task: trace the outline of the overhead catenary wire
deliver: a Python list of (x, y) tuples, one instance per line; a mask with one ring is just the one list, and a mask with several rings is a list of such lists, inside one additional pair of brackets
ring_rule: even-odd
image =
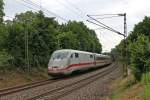
[(119, 16), (108, 16), (110, 17), (106, 17), (94, 18), (97, 19), (105, 19), (117, 17), (121, 17)]
[(40, 0), (40, 11), (42, 6), (42, 1)]
[(37, 2), (34, 2), (30, 0), (24, 0), (22, 1), (27, 1), (28, 3), (33, 4), (36, 6), (40, 6), (38, 7), (40, 11), (42, 6), (41, 5), (42, 2), (41, 1), (41, 0), (39, 1), (41, 2), (36, 1)]
[(34, 8), (29, 6), (28, 4), (23, 4), (25, 3), (20, 2), (20, 0), (15, 0), (18, 2), (25, 7), (26, 7), (33, 10), (37, 12), (37, 9)]
[[(107, 28), (111, 28), (110, 27), (102, 23), (96, 19), (92, 17), (91, 16), (104, 16), (109, 15), (113, 15), (124, 16), (124, 34), (123, 34), (115, 30), (112, 28), (110, 29), (114, 30), (114, 33), (116, 31), (116, 33), (120, 34), (118, 35), (123, 35), (124, 37), (124, 45), (125, 51), (122, 56), (124, 56), (125, 61), (126, 60), (127, 54), (126, 50), (127, 48), (126, 49), (127, 44), (126, 39), (127, 35), (127, 31), (125, 30), (127, 30), (126, 21), (126, 13), (121, 13), (123, 14), (110, 14), (96, 15), (91, 15), (90, 17), (90, 15), (87, 16), (89, 17), (93, 20), (97, 22), (102, 25), (106, 26)], [(126, 63), (123, 65), (123, 73), (124, 71), (123, 75), (125, 78), (128, 74), (128, 71)]]
[[(110, 27), (99, 21), (89, 15), (87, 15), (88, 17), (95, 21), (99, 23), (99, 24), (97, 24), (91, 21), (90, 22), (95, 24), (101, 27), (102, 26), (103, 26), (109, 30), (119, 34), (124, 36), (125, 35), (120, 32)], [(100, 23), (102, 25), (99, 25)], [(89, 21), (89, 20), (88, 19), (88, 21)]]
[(35, 3), (30, 0), (23, 0), (24, 2), (29, 3), (29, 4), (41, 9), (42, 10), (43, 10), (50, 14), (50, 15), (54, 15), (54, 16), (59, 18), (63, 20), (64, 21), (68, 22), (68, 20), (56, 14), (45, 8)]
[[(109, 19), (119, 17), (121, 16), (111, 16), (107, 17), (109, 16), (105, 17), (104, 16), (102, 17), (97, 17), (94, 19)], [(90, 20), (91, 20), (91, 18), (87, 19)]]
[[(88, 15), (91, 16), (111, 16), (109, 15), (113, 16), (117, 14), (99, 14), (97, 15)], [(118, 13), (118, 15), (119, 15), (119, 14)]]
[[(112, 30), (112, 31), (117, 33), (120, 34), (121, 34), (121, 33), (115, 30), (108, 26), (97, 20), (89, 15), (87, 15), (88, 17), (95, 21), (99, 23), (98, 25), (101, 26), (103, 26), (110, 30)], [(102, 25), (99, 25), (100, 24)]]
[(67, 10), (76, 15), (80, 16), (82, 19), (82, 16), (77, 12), (72, 9), (70, 9), (70, 8), (67, 4), (63, 3), (58, 0), (54, 0), (57, 2), (62, 5), (66, 8), (67, 8)]
[(87, 20), (89, 22), (96, 25), (102, 27), (99, 29), (106, 29), (110, 31), (115, 32), (106, 27), (100, 25), (91, 21)]
[[(95, 29), (97, 30), (102, 29), (106, 29), (113, 32), (116, 32), (106, 27), (93, 22), (89, 20), (86, 20), (89, 22), (98, 26), (100, 26), (100, 28)], [(108, 44), (112, 43), (111, 39), (106, 37), (104, 38), (108, 38), (104, 40), (106, 41), (103, 41), (104, 43), (108, 45)], [(102, 46), (105, 48), (106, 48), (106, 46)], [(108, 42), (106, 42), (107, 39)]]
[(86, 20), (89, 22), (96, 25), (108, 30), (113, 32), (117, 32), (113, 30), (111, 30), (111, 29), (104, 26), (98, 24), (89, 20)]
[(43, 10), (49, 14), (59, 18), (60, 19), (66, 22), (68, 22), (68, 20), (60, 16), (49, 10), (35, 3), (30, 0), (22, 0), (24, 3), (29, 4), (37, 8), (41, 8), (39, 9)]
[[(100, 25), (100, 27), (96, 29), (92, 29), (96, 31), (99, 30), (103, 29), (101, 30), (108, 29), (103, 27), (104, 26), (101, 27)], [(108, 37), (104, 37), (109, 41), (112, 40), (112, 39)], [(104, 34), (102, 32), (99, 33)], [(114, 35), (113, 34), (113, 36), (114, 36)], [(108, 38), (109, 38), (109, 39), (108, 40)]]
[(26, 2), (27, 0), (24, 2), (24, 0), (23, 1), (22, 3), (20, 0), (16, 0), (16, 1), (25, 7), (26, 7), (36, 12), (40, 11), (39, 10), (35, 8), (34, 7), (36, 6), (32, 7), (31, 8), (31, 4)]
[(88, 15), (84, 12), (78, 7), (72, 3), (68, 0), (65, 0), (67, 3), (73, 7), (84, 15)]

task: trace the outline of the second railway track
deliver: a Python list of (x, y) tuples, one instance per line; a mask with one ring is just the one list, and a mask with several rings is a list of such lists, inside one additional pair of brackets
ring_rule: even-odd
[(40, 81), (27, 84), (16, 86), (4, 89), (0, 90), (0, 97), (3, 96), (4, 96), (14, 93), (29, 89), (44, 85), (49, 84), (51, 84), (58, 81), (58, 80), (47, 79), (47, 80)]
[[(57, 99), (66, 95), (67, 95), (73, 91), (85, 86), (98, 79), (104, 76), (109, 73), (110, 73), (116, 69), (115, 65), (111, 65), (113, 66), (108, 70), (102, 71), (104, 72), (97, 73), (95, 74), (80, 80), (74, 82), (70, 84), (68, 84), (64, 86), (60, 87), (50, 90), (49, 91), (34, 97), (33, 97), (28, 100), (34, 100), (38, 99), (40, 100), (43, 99), (41, 100), (45, 99), (52, 100), (57, 100)], [(48, 97), (45, 97), (43, 96), (47, 96), (48, 94)], [(40, 97), (41, 99), (39, 99)]]

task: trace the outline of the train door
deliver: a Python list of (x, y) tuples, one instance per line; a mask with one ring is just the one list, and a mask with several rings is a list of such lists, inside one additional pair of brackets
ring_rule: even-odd
[(80, 68), (78, 64), (79, 64), (79, 53), (72, 53), (69, 60), (69, 65), (72, 66), (70, 72), (77, 71), (75, 70), (80, 70)]
[(72, 55), (71, 53), (70, 60), (70, 64), (79, 64), (79, 53), (73, 53)]
[(94, 67), (96, 67), (96, 54), (93, 54), (94, 58)]

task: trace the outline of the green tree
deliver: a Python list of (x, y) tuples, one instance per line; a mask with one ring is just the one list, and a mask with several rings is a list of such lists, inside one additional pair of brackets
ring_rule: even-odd
[(5, 34), (5, 26), (2, 24), (3, 22), (4, 11), (2, 10), (4, 10), (3, 5), (4, 7), (4, 3), (3, 0), (0, 0), (0, 52), (2, 48), (2, 44), (4, 40)]
[(26, 53), (25, 43), (26, 39), (26, 35), (28, 34), (28, 40), (29, 50), (28, 48), (29, 54), (29, 58), (30, 66), (46, 66), (48, 62), (50, 55), (54, 50), (56, 50), (57, 45), (56, 42), (55, 35), (57, 35), (59, 31), (58, 32), (57, 26), (58, 28), (58, 23), (52, 18), (45, 17), (43, 13), (42, 12), (36, 13), (34, 13), (30, 11), (28, 11), (28, 12), (17, 15), (16, 16), (11, 25), (8, 24), (8, 32), (9, 34), (7, 38), (7, 41), (5, 41), (6, 45), (7, 52), (13, 56), (14, 57), (14, 61), (13, 61), (15, 66), (24, 66), (26, 63), (25, 59), (26, 57), (25, 53)]
[(3, 21), (4, 11), (3, 12), (4, 7), (3, 9), (4, 4), (3, 0), (0, 0), (0, 25)]
[(150, 29), (150, 17), (145, 17), (142, 21), (135, 25), (135, 26), (132, 32), (130, 32), (130, 34), (126, 39), (127, 43), (127, 47), (125, 49), (124, 42), (126, 40), (121, 41), (119, 45), (117, 46), (116, 47), (116, 52), (117, 50), (119, 57), (117, 58), (121, 57), (122, 58), (124, 57), (123, 54), (125, 51), (126, 50), (128, 51), (126, 51), (127, 53), (127, 57), (125, 58), (128, 58), (126, 62), (124, 58), (124, 60), (127, 64), (131, 65), (135, 76), (137, 80), (140, 80), (143, 73), (146, 73), (144, 72), (145, 68), (150, 67), (149, 65), (150, 63), (150, 57), (149, 59), (150, 53), (149, 55), (150, 47), (150, 33), (149, 35)]
[(138, 35), (137, 41), (133, 43), (130, 43), (129, 47), (131, 52), (131, 58), (130, 56), (131, 65), (133, 69), (134, 74), (137, 80), (140, 80), (143, 73), (145, 73), (145, 72), (148, 67), (150, 68), (150, 41), (148, 37), (144, 35), (140, 35), (139, 37)]
[(85, 25), (84, 24), (83, 22), (77, 22), (75, 21), (71, 22), (71, 21), (67, 23), (68, 24), (63, 25), (62, 31), (64, 32), (73, 31), (71, 32), (77, 36), (78, 43), (77, 46), (78, 48), (77, 49), (79, 50), (93, 52), (101, 53), (102, 49), (101, 45), (96, 35), (95, 31), (91, 30)]
[(129, 40), (132, 42), (136, 41), (139, 35), (143, 34), (144, 35), (149, 37), (150, 39), (150, 33), (149, 35), (150, 29), (150, 17), (146, 17), (148, 16), (144, 17), (144, 19), (142, 21), (135, 25), (133, 30), (129, 36), (128, 39)]
[(64, 32), (60, 34), (57, 36), (58, 40), (58, 44), (59, 48), (64, 49), (78, 49), (77, 44), (78, 46), (78, 43), (77, 36), (70, 31), (71, 32)]
[(42, 11), (37, 12), (27, 11), (27, 12), (19, 14), (17, 14), (13, 20), (14, 21), (6, 21), (5, 24), (5, 30), (7, 30), (3, 36), (0, 36), (1, 39), (4, 39), (4, 41), (0, 41), (0, 45), (2, 44), (4, 51), (8, 53), (13, 59), (11, 59), (12, 64), (18, 67), (25, 68), (22, 66), (26, 66), (27, 60), (24, 58), (27, 58), (26, 54), (27, 52), (27, 46), (26, 42), (28, 38), (28, 44), (29, 60), (30, 66), (35, 67), (40, 66), (38, 67), (44, 66), (48, 67), (47, 66), (50, 56), (52, 52), (58, 49), (74, 49), (86, 51), (96, 52), (100, 53), (101, 51), (101, 45), (98, 40), (94, 31), (88, 28), (81, 22), (71, 21), (68, 23), (60, 25), (54, 18), (45, 17), (45, 16)]

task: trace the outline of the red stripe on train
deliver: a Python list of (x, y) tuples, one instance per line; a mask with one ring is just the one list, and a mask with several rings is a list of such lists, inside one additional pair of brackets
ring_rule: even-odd
[(82, 66), (87, 65), (95, 64), (95, 62), (87, 62), (89, 63), (85, 63), (73, 64), (69, 65), (65, 68), (61, 69), (56, 69), (59, 70), (64, 70), (68, 69), (72, 67), (78, 67)]
[[(68, 65), (66, 68), (58, 69), (55, 70), (66, 70), (72, 67), (81, 67), (81, 66), (85, 67), (85, 65), (89, 65), (99, 63), (105, 63), (100, 61), (99, 61), (97, 62), (92, 62), (84, 63), (74, 64)], [(53, 70), (53, 69), (52, 68), (52, 70)]]

